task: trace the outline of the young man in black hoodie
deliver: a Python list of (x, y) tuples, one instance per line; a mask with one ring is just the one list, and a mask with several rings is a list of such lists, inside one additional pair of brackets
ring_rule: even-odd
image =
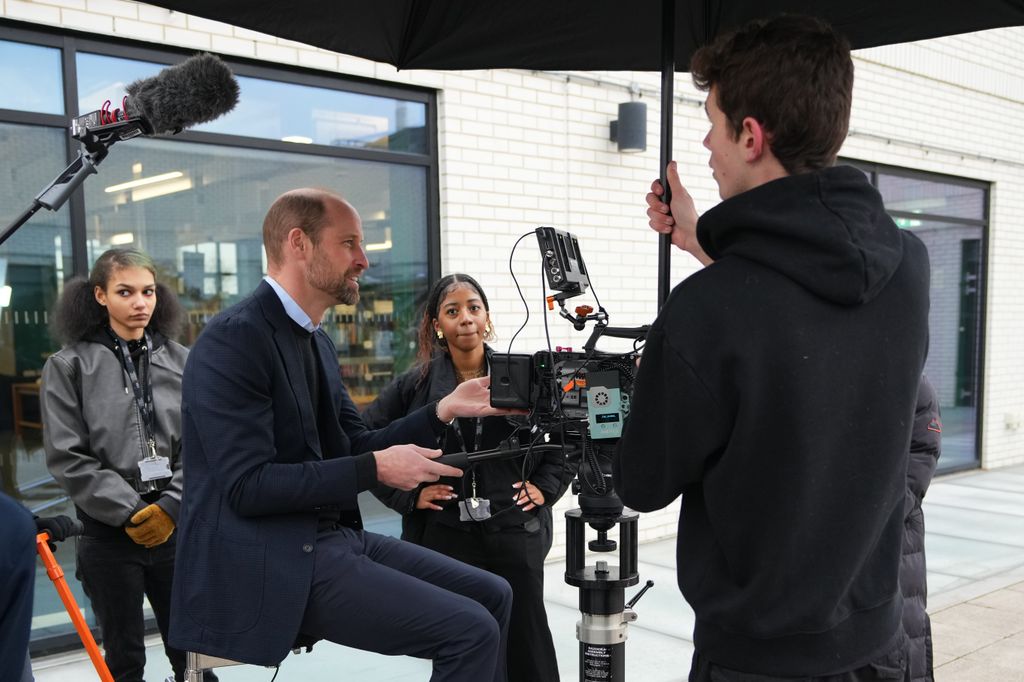
[(708, 92), (706, 108), (712, 127), (704, 141), (723, 202), (699, 217), (673, 163), (667, 173), (672, 193), (671, 208), (661, 202), (658, 182), (648, 196), (650, 225), (709, 266), (676, 286), (649, 333), (615, 467), (615, 488), (625, 504), (642, 512), (662, 508), (682, 494), (677, 556), (678, 585), (696, 613), (691, 680), (902, 680), (906, 674), (907, 639), (900, 625), (902, 603), (898, 581), (909, 436), (927, 344), (929, 266), (925, 247), (916, 237), (897, 228), (861, 171), (833, 165), (848, 128), (854, 71), (847, 42), (818, 20), (785, 16), (751, 23), (699, 50), (690, 66), (696, 85)]

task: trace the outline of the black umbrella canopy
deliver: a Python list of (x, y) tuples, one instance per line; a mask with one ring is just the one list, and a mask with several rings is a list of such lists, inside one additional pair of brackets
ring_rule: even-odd
[[(757, 18), (766, 18), (783, 13), (811, 15), (824, 19), (847, 38), (855, 49), (1024, 24), (1024, 0), (361, 0), (303, 0), (289, 3), (252, 0), (157, 0), (151, 4), (406, 69), (456, 70), (510, 68), (539, 70), (660, 71), (662, 76), (660, 173), (672, 158), (673, 80), (676, 69), (686, 70), (693, 52), (719, 34)], [(669, 291), (670, 239), (664, 234), (659, 239), (658, 308), (665, 304)]]
[[(371, 1), (304, 0), (297, 2), (272, 2), (253, 0), (156, 0), (155, 5), (407, 69), (465, 69), (510, 68), (557, 70), (624, 70), (657, 71), (662, 69), (661, 36), (662, 0), (377, 0)], [(684, 71), (694, 50), (721, 32), (753, 19), (785, 12), (821, 16), (844, 34), (855, 48), (877, 46), (1024, 23), (1024, 0), (675, 0), (675, 64)]]

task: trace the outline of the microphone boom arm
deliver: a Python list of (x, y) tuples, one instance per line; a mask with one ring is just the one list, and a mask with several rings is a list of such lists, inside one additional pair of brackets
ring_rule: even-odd
[(80, 140), (86, 148), (86, 152), (79, 151), (78, 157), (41, 191), (34, 198), (31, 206), (20, 215), (0, 233), (0, 245), (10, 237), (42, 207), (52, 211), (58, 211), (89, 175), (97, 174), (97, 167), (108, 154), (109, 147), (118, 141), (144, 134), (144, 128), (137, 119), (117, 122), (94, 130), (73, 127), (73, 137)]

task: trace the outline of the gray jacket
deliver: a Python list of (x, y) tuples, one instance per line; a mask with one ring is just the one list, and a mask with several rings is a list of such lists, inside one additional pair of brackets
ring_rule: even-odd
[[(135, 512), (146, 504), (130, 481), (139, 477), (138, 463), (147, 453), (144, 428), (126, 373), (111, 347), (85, 339), (66, 347), (47, 360), (43, 370), (41, 401), (44, 446), (49, 470), (77, 507), (92, 519), (113, 527), (122, 527)], [(155, 413), (157, 454), (170, 458), (173, 475), (168, 486), (160, 491), (156, 503), (177, 522), (183, 481), (180, 457), (181, 417), (180, 408), (182, 375), (188, 349), (170, 340), (154, 345), (151, 364), (153, 401)]]

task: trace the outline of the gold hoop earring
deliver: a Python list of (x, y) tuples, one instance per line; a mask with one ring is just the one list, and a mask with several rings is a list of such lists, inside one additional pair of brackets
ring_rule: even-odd
[(442, 340), (444, 337), (443, 332), (440, 330), (436, 330), (436, 336), (438, 340)]
[(485, 334), (490, 335), (492, 331), (492, 326), (488, 323), (485, 328)]

